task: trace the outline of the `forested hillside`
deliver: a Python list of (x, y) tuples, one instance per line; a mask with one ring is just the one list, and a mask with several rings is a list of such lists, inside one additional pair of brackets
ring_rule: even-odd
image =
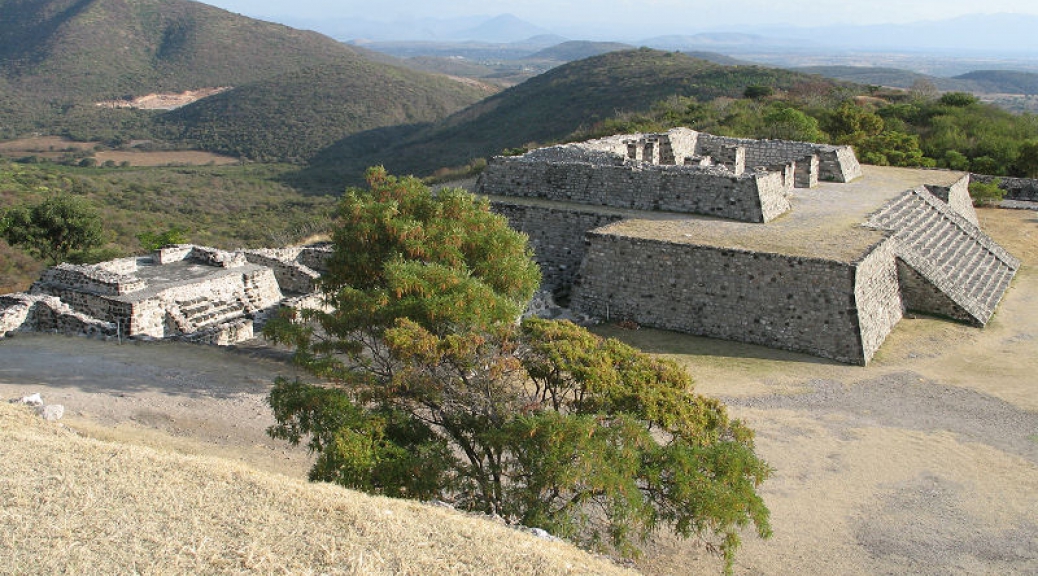
[(358, 134), (343, 140), (315, 156), (310, 175), (328, 181), (345, 178), (355, 182), (368, 164), (384, 164), (391, 172), (424, 174), (445, 166), (456, 166), (477, 158), (498, 154), (504, 149), (560, 140), (577, 130), (605, 120), (620, 111), (648, 110), (655, 101), (675, 96), (695, 97), (704, 101), (719, 97), (740, 97), (749, 85), (767, 85), (782, 89), (819, 84), (835, 89), (836, 82), (786, 70), (753, 66), (725, 66), (677, 53), (641, 49), (604, 54), (560, 66), (480, 102), (429, 127), (395, 128)]
[(206, 150), (257, 160), (304, 161), (323, 148), (351, 134), (380, 127), (433, 122), (485, 97), (488, 91), (441, 76), (425, 74), (402, 68), (363, 60), (354, 61), (314, 66), (250, 84), (202, 100), (164, 115), (159, 122), (173, 132), (166, 137), (191, 142)]

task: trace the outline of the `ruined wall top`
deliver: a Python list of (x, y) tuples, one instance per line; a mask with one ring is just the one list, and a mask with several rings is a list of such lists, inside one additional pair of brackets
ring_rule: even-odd
[(820, 179), (839, 182), (848, 182), (862, 176), (861, 169), (850, 147), (814, 143), (777, 140), (757, 140), (712, 135), (681, 127), (658, 133), (638, 133), (618, 135), (577, 143), (564, 144), (537, 149), (519, 156), (497, 158), (498, 162), (568, 164), (586, 164), (594, 166), (699, 166), (722, 165), (737, 176), (747, 170), (780, 170), (785, 165), (818, 163), (816, 170)]
[(70, 288), (85, 292), (107, 295), (120, 295), (132, 293), (146, 288), (146, 282), (134, 276), (110, 271), (101, 266), (93, 265), (78, 265), (63, 263), (55, 267), (45, 270), (35, 285), (33, 291), (37, 292), (42, 286), (58, 286)]

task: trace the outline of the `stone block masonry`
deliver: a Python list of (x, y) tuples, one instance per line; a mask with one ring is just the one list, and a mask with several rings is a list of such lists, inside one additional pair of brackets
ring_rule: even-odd
[(768, 222), (788, 210), (787, 189), (781, 172), (754, 171), (738, 176), (723, 167), (667, 166), (642, 167), (635, 165), (608, 165), (585, 162), (558, 163), (535, 161), (501, 161), (496, 159), (484, 170), (476, 191), (482, 195), (539, 198), (554, 201), (642, 210), (702, 214), (750, 222)]
[(625, 218), (618, 214), (576, 210), (559, 207), (532, 205), (494, 201), (491, 210), (508, 218), (510, 227), (528, 235), (531, 247), (542, 272), (542, 287), (559, 291), (568, 291), (585, 256), (584, 236), (588, 231)]
[(646, 326), (803, 352), (848, 363), (865, 364), (902, 315), (892, 248), (885, 241), (871, 250), (860, 262), (844, 262), (658, 241), (611, 234), (608, 228), (588, 233), (589, 249), (573, 290), (573, 308), (604, 319), (633, 321)]
[(869, 217), (869, 226), (891, 232), (896, 240), (896, 255), (901, 263), (902, 293), (909, 310), (945, 316), (983, 326), (989, 321), (1020, 265), (1019, 261), (981, 231), (979, 227), (929, 191), (930, 186), (921, 186), (905, 192)]
[(971, 197), (969, 193), (969, 187), (970, 179), (969, 175), (964, 175), (949, 186), (930, 185), (926, 185), (926, 189), (932, 194), (947, 204), (949, 208), (975, 225), (979, 225), (978, 217), (972, 203)]
[(1038, 179), (1005, 177), (975, 174), (970, 175), (971, 180), (985, 183), (989, 183), (997, 178), (999, 181), (999, 187), (1006, 191), (1005, 200), (1011, 200), (1029, 202), (1038, 202)]
[(630, 320), (647, 326), (798, 351), (855, 364), (867, 364), (907, 309), (983, 324), (990, 318), (1020, 264), (979, 230), (962, 173), (870, 167), (862, 169), (850, 148), (793, 142), (741, 140), (677, 129), (661, 134), (635, 134), (540, 149), (518, 157), (494, 159), (480, 178), (476, 191), (493, 197), (495, 209), (508, 217), (512, 226), (528, 234), (548, 287), (565, 294), (569, 283), (573, 311), (608, 320)]
[(163, 247), (150, 256), (118, 260), (91, 266), (60, 265), (46, 271), (31, 289), (32, 293), (6, 296), (0, 302), (0, 337), (11, 330), (32, 330), (120, 337), (181, 338), (193, 341), (226, 344), (254, 337), (254, 320), (265, 318), (284, 298), (275, 271), (279, 271), (288, 288), (310, 292), (317, 273), (294, 261), (305, 253), (309, 262), (320, 264), (320, 254), (327, 254), (327, 250), (296, 249), (290, 258), (263, 257), (268, 266), (250, 263), (243, 252), (230, 252), (204, 247), (183, 245)]

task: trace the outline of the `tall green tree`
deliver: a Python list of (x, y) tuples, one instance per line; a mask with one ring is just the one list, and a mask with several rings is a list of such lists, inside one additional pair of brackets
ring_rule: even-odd
[(102, 221), (94, 208), (83, 198), (66, 195), (52, 196), (35, 205), (24, 205), (9, 209), (0, 218), (0, 232), (9, 244), (20, 247), (52, 265), (66, 260), (73, 251), (87, 250), (102, 245)]
[(396, 178), (376, 168), (368, 172), (369, 190), (349, 190), (342, 201), (329, 270), (321, 282), (326, 307), (268, 323), (268, 336), (296, 347), (296, 361), (330, 384), (317, 385), (279, 379), (269, 398), (277, 423), (269, 433), (294, 443), (304, 442), (318, 455), (310, 477), (385, 495), (450, 501), (459, 508), (498, 515), (509, 521), (542, 528), (591, 547), (612, 547), (625, 554), (636, 555), (641, 541), (662, 525), (718, 545), (730, 567), (741, 529), (752, 524), (761, 536), (769, 535), (768, 512), (756, 490), (771, 471), (754, 452), (752, 431), (727, 415), (721, 403), (695, 395), (687, 372), (672, 362), (649, 356), (614, 340), (604, 340), (573, 324), (532, 319), (515, 323), (541, 279), (524, 237), (508, 228), (504, 219), (491, 213), (486, 202), (457, 189), (433, 194), (413, 178)]

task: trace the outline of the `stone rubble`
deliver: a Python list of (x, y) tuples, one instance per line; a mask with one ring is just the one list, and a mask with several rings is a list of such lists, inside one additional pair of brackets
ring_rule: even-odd
[(48, 421), (58, 421), (63, 417), (65, 410), (64, 405), (56, 404), (47, 405), (39, 393), (33, 393), (31, 395), (10, 400), (9, 403), (25, 405), (34, 408), (37, 415)]

